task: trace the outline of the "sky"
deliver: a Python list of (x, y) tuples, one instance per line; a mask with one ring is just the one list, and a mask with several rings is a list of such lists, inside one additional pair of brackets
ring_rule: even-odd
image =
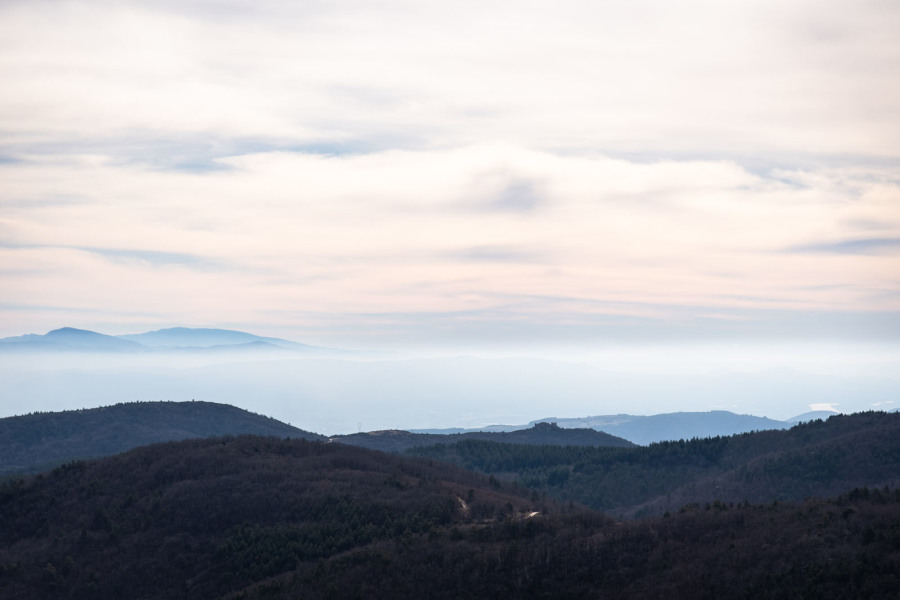
[(871, 345), (896, 360), (900, 326), (900, 4), (891, 0), (579, 1), (281, 1), (207, 0), (103, 1), (5, 0), (0, 12), (0, 337), (44, 332), (66, 325), (118, 335), (175, 326), (231, 328), (325, 346), (376, 349), (509, 349), (526, 353), (575, 348), (588, 352), (653, 344), (669, 347), (727, 344), (758, 354), (785, 343), (828, 346), (839, 359)]

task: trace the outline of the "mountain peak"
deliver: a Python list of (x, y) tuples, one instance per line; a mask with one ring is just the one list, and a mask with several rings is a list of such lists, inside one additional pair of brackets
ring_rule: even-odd
[(0, 339), (7, 351), (84, 351), (122, 351), (131, 352), (143, 350), (140, 344), (92, 331), (70, 327), (63, 327), (50, 331), (43, 335), (29, 334), (21, 336)]
[(0, 346), (4, 352), (26, 351), (30, 352), (117, 351), (131, 352), (140, 351), (209, 351), (218, 352), (231, 350), (244, 352), (277, 350), (295, 352), (341, 352), (333, 349), (317, 347), (273, 337), (264, 337), (237, 330), (206, 328), (172, 327), (137, 334), (107, 335), (93, 331), (67, 326), (52, 330), (43, 335), (30, 334), (0, 339)]
[(80, 329), (71, 327), (62, 327), (48, 332), (45, 336), (50, 336), (54, 337), (61, 336), (90, 336), (113, 337), (89, 330)]
[(259, 336), (245, 332), (227, 329), (203, 328), (171, 327), (137, 334), (132, 334), (117, 336), (121, 339), (132, 341), (148, 347), (159, 348), (210, 348), (214, 347), (246, 345), (258, 342), (264, 343), (270, 346), (290, 350), (312, 350), (313, 347), (283, 339)]

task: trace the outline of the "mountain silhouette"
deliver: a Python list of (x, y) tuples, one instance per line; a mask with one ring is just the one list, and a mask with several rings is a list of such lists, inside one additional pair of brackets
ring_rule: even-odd
[(4, 473), (37, 470), (72, 460), (112, 455), (135, 447), (159, 442), (224, 435), (251, 434), (295, 438), (325, 440), (323, 436), (302, 430), (276, 420), (228, 405), (199, 401), (195, 402), (149, 402), (127, 403), (99, 408), (25, 415), (0, 419), (0, 474)]
[(43, 335), (30, 334), (0, 339), (0, 349), (17, 352), (38, 350), (51, 351), (76, 351), (139, 352), (145, 349), (140, 344), (127, 340), (91, 331), (68, 327), (64, 327), (49, 332)]

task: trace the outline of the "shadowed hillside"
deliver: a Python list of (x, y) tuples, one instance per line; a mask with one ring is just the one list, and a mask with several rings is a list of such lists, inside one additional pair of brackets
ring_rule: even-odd
[(39, 413), (0, 419), (0, 473), (35, 471), (74, 459), (108, 456), (142, 445), (159, 442), (211, 436), (248, 434), (311, 439), (325, 439), (320, 435), (301, 430), (279, 421), (227, 405), (207, 402), (147, 402), (121, 404), (99, 408), (49, 413)]
[(521, 492), (505, 491), (485, 477), (443, 464), (393, 456), (337, 444), (246, 436), (192, 440), (146, 446), (92, 463), (74, 462), (27, 480), (13, 480), (0, 487), (0, 598), (212, 598), (296, 567), (299, 562), (319, 560), (384, 540), (413, 540), (434, 530), (518, 518), (546, 508), (538, 506)]
[(385, 544), (315, 564), (301, 564), (295, 572), (252, 586), (234, 598), (268, 597), (277, 599), (376, 598), (406, 599), (505, 598), (537, 599), (612, 598), (623, 600), (657, 600), (664, 598), (702, 600), (814, 598), (818, 600), (896, 599), (900, 561), (900, 492), (856, 490), (833, 501), (809, 501), (795, 505), (737, 506), (718, 504), (666, 517), (618, 526), (581, 511), (526, 523), (507, 522), (479, 530), (470, 530), (456, 540), (415, 538), (405, 545)]
[(617, 598), (638, 600), (663, 597), (709, 599), (753, 598), (886, 599), (895, 597), (900, 556), (900, 492), (860, 489), (832, 500), (813, 500), (798, 504), (739, 505), (717, 502), (676, 512), (672, 516), (619, 524), (597, 512), (543, 501), (538, 494), (438, 462), (385, 454), (338, 444), (246, 436), (193, 440), (148, 446), (94, 462), (69, 463), (47, 474), (7, 481), (0, 488), (0, 597), (22, 599), (211, 600), (365, 598), (417, 599), (492, 598)]

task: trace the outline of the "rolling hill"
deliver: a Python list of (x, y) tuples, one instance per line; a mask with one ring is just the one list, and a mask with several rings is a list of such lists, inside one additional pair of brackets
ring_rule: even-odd
[(216, 598), (299, 566), (386, 541), (412, 541), (439, 529), (477, 526), (499, 516), (517, 519), (541, 509), (522, 491), (502, 490), (486, 478), (448, 465), (386, 455), (344, 445), (253, 436), (191, 440), (146, 446), (94, 462), (68, 463), (43, 476), (9, 482), (0, 488), (0, 598)]
[(100, 408), (50, 413), (38, 413), (0, 419), (0, 474), (46, 469), (65, 461), (111, 455), (139, 446), (159, 442), (224, 435), (249, 434), (323, 440), (323, 436), (298, 429), (287, 424), (228, 405), (205, 402), (145, 402), (121, 404)]
[(140, 352), (147, 349), (142, 345), (132, 341), (91, 331), (66, 327), (53, 330), (44, 335), (30, 334), (0, 339), (0, 350), (15, 352), (55, 351), (70, 352), (111, 352), (116, 353), (125, 352), (129, 353)]
[(629, 517), (644, 514), (662, 514), (688, 504), (714, 501), (743, 502), (797, 501), (810, 497), (829, 497), (855, 487), (900, 487), (900, 413), (867, 412), (804, 423), (787, 430), (771, 430), (732, 436), (658, 443), (636, 448), (534, 448), (473, 440), (410, 450), (414, 454), (457, 464), (540, 490), (558, 499), (579, 501), (591, 507)]
[[(324, 440), (325, 436), (299, 429), (279, 421), (227, 405), (208, 402), (135, 402), (93, 409), (40, 413), (0, 419), (0, 474), (48, 469), (68, 460), (108, 456), (145, 444), (191, 438), (244, 434)], [(391, 452), (401, 452), (413, 447), (472, 439), (518, 444), (632, 447), (631, 442), (589, 429), (563, 429), (551, 424), (542, 423), (526, 430), (504, 433), (490, 433), (482, 432), (457, 435), (436, 435), (414, 434), (403, 431), (381, 431), (331, 437), (332, 442)]]
[(279, 348), (300, 351), (322, 350), (321, 348), (273, 337), (264, 337), (240, 331), (220, 329), (175, 327), (136, 334), (128, 334), (116, 336), (120, 339), (134, 342), (150, 348), (165, 349), (202, 348), (237, 346), (244, 346), (248, 344), (263, 344)]
[(490, 432), (482, 431), (457, 434), (428, 434), (394, 430), (368, 432), (331, 437), (331, 441), (388, 452), (401, 452), (419, 446), (426, 446), (436, 444), (450, 444), (465, 440), (479, 440), (510, 444), (567, 446), (594, 446), (626, 448), (635, 446), (631, 442), (593, 429), (564, 429), (550, 423), (535, 423), (531, 428), (507, 432)]
[(722, 410), (700, 412), (680, 412), (645, 415), (615, 414), (570, 418), (549, 417), (532, 421), (526, 425), (496, 425), (475, 429), (446, 429), (414, 430), (415, 433), (448, 434), (454, 433), (495, 432), (501, 431), (510, 432), (529, 428), (538, 423), (552, 423), (566, 429), (593, 429), (626, 439), (638, 445), (645, 445), (661, 441), (724, 436), (773, 429), (786, 429), (805, 421), (827, 418), (837, 413), (833, 411), (818, 411), (805, 413), (783, 421), (751, 415), (739, 414)]
[(605, 597), (638, 600), (665, 597), (719, 600), (745, 598), (775, 599), (801, 597), (827, 600), (895, 597), (900, 556), (900, 492), (857, 488), (834, 499), (760, 505), (714, 502), (705, 507), (689, 507), (665, 517), (618, 523), (600, 513), (543, 499), (540, 494), (432, 460), (391, 455), (340, 444), (243, 436), (154, 444), (95, 461), (68, 463), (48, 473), (0, 483), (0, 597), (21, 600), (104, 598), (155, 600), (178, 598), (196, 600), (370, 598), (412, 599), (499, 598), (531, 599)]

